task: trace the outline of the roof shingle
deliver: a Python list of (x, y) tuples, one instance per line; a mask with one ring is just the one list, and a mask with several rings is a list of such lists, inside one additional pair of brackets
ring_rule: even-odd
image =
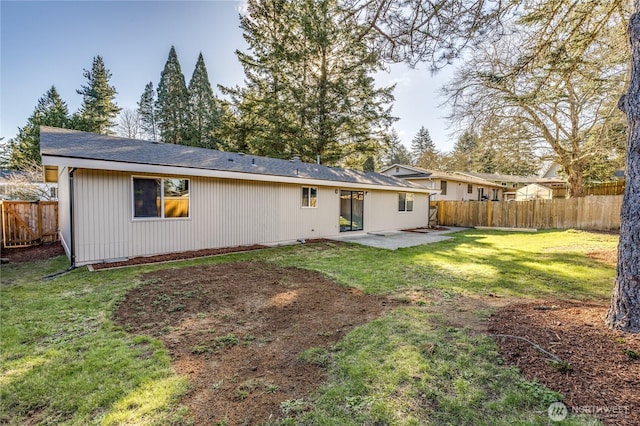
[(411, 182), (378, 173), (332, 167), (293, 160), (286, 160), (179, 145), (123, 138), (73, 130), (41, 126), (40, 133), (40, 148), (42, 156), (108, 161), (125, 163), (180, 167), (195, 169), (213, 170), (323, 180), (336, 182), (366, 184), (415, 189), (425, 189)]

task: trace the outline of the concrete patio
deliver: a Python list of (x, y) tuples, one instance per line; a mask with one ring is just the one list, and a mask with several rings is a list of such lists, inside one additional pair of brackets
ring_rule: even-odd
[(449, 227), (445, 230), (436, 230), (424, 232), (392, 231), (377, 232), (373, 233), (347, 234), (332, 239), (338, 241), (351, 242), (368, 246), (392, 250), (426, 244), (433, 243), (450, 239), (452, 237), (445, 235), (463, 230), (467, 228), (453, 227)]

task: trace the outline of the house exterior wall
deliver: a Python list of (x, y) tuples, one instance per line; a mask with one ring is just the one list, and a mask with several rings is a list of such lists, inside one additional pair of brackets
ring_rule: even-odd
[[(334, 187), (318, 187), (317, 208), (302, 208), (301, 195), (303, 185), (188, 176), (165, 176), (113, 171), (78, 169), (74, 175), (75, 200), (74, 217), (76, 265), (80, 265), (141, 256), (202, 249), (293, 241), (303, 238), (319, 238), (339, 235), (339, 217), (340, 213), (339, 190), (350, 188), (338, 185)], [(189, 179), (190, 218), (169, 219), (133, 219), (132, 176), (172, 177)], [(365, 195), (364, 214), (364, 232), (415, 227), (427, 225), (427, 194), (415, 194), (413, 213), (398, 212), (398, 192), (371, 190)], [(60, 221), (64, 240), (70, 242), (68, 183), (68, 173), (64, 167), (60, 177)]]
[(69, 175), (67, 166), (59, 168), (58, 183), (58, 206), (59, 204), (58, 213), (58, 224), (61, 242), (68, 256), (70, 256), (71, 250), (71, 235), (70, 218), (69, 201), (70, 203), (69, 194)]
[[(447, 183), (447, 189), (446, 194), (436, 194), (432, 195), (432, 201), (455, 201), (478, 200), (478, 193), (479, 189), (484, 189), (484, 194), (493, 200), (493, 189), (498, 189), (498, 199), (501, 199), (502, 195), (502, 189), (494, 187), (480, 185), (471, 183), (472, 192), (468, 194), (468, 187), (469, 183), (445, 179)], [(441, 183), (443, 179), (437, 178), (432, 179), (410, 179), (411, 181), (419, 184), (427, 188), (436, 189), (441, 189)]]

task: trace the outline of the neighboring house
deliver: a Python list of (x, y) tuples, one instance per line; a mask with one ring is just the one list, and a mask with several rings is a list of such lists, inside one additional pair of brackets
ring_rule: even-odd
[(30, 173), (26, 172), (11, 170), (0, 170), (0, 200), (49, 201), (57, 200), (57, 184), (53, 183), (47, 183), (40, 181), (36, 181)]
[(566, 181), (559, 177), (520, 176), (511, 175), (493, 174), (469, 172), (459, 172), (459, 174), (485, 180), (501, 186), (504, 190), (503, 195), (504, 200), (511, 200), (516, 199), (516, 190), (531, 184), (536, 184), (544, 186), (551, 189), (553, 198), (565, 198), (568, 192), (567, 189), (568, 185)]
[(343, 232), (369, 232), (410, 228), (428, 225), (429, 197), (434, 191), (408, 181), (376, 173), (337, 168), (291, 160), (284, 160), (177, 145), (128, 139), (42, 126), (40, 132), (40, 146), (46, 180), (59, 182), (59, 218), (61, 239), (73, 266), (174, 252), (255, 244), (273, 244), (306, 239), (338, 236)]
[(540, 177), (545, 178), (557, 178), (561, 179), (560, 171), (562, 170), (562, 166), (554, 161), (547, 161), (543, 163), (543, 164), (540, 170)]
[(502, 195), (503, 187), (493, 182), (478, 178), (457, 173), (453, 173), (428, 170), (413, 166), (395, 164), (382, 170), (381, 173), (387, 175), (405, 179), (433, 190), (440, 190), (441, 193), (432, 195), (432, 200), (436, 201), (447, 200), (502, 200)]

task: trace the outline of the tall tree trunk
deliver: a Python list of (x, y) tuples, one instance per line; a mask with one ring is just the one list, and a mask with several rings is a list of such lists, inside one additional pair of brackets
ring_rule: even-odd
[(583, 179), (582, 175), (583, 173), (583, 162), (573, 163), (569, 162), (568, 171), (569, 194), (570, 198), (575, 198), (584, 196), (584, 192)]
[(640, 0), (634, 0), (635, 12), (631, 17), (628, 29), (632, 56), (631, 80), (627, 94), (620, 99), (619, 107), (626, 114), (628, 123), (628, 137), (626, 165), (626, 182), (621, 214), (620, 240), (618, 250), (618, 262), (616, 280), (610, 307), (605, 320), (606, 325), (612, 328), (628, 332), (640, 332)]

